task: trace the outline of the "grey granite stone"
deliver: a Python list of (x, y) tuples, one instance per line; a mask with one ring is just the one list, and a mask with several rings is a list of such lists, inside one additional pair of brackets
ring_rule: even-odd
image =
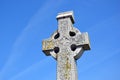
[(57, 60), (57, 80), (78, 80), (77, 74), (76, 61), (78, 59), (79, 59), (85, 50), (90, 50), (90, 44), (88, 34), (87, 32), (83, 33), (82, 33), (77, 29), (74, 27), (73, 26), (74, 22), (74, 18), (73, 13), (74, 12), (71, 11), (67, 12), (59, 13), (56, 18), (57, 18), (58, 24), (58, 30), (55, 31), (49, 39), (43, 40), (42, 45), (42, 49), (44, 53), (48, 56), (50, 55)]

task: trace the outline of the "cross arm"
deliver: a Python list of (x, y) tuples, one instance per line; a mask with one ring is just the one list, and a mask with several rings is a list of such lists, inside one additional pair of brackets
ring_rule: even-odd
[(76, 41), (77, 46), (81, 46), (84, 50), (90, 50), (90, 44), (89, 37), (87, 32), (86, 32), (84, 33), (83, 33), (80, 35), (75, 38), (77, 38)]
[(89, 37), (87, 32), (83, 33), (82, 33), (76, 36), (75, 41), (76, 46), (77, 48), (75, 52), (74, 53), (74, 57), (76, 60), (79, 59), (85, 50), (90, 50), (90, 46)]
[(49, 39), (45, 39), (47, 40), (43, 40), (42, 43), (42, 50), (48, 57), (50, 55), (50, 51), (54, 49), (54, 44), (53, 40)]

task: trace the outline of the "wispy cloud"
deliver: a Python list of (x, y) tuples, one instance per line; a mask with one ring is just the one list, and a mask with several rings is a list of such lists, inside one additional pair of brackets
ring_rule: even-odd
[(39, 69), (42, 71), (42, 69), (45, 67), (42, 67), (48, 65), (49, 62), (50, 64), (50, 60), (49, 59), (51, 58), (45, 58), (43, 59), (39, 62), (36, 63), (32, 65), (23, 71), (14, 76), (10, 79), (8, 80), (17, 80), (22, 77), (26, 75), (27, 74), (31, 73), (36, 70)]
[[(19, 50), (20, 52), (19, 48), (23, 46), (22, 45), (25, 39), (27, 38), (28, 34), (30, 34), (33, 30), (37, 30), (38, 28), (37, 27), (39, 26), (35, 26), (43, 22), (43, 20), (44, 22), (47, 16), (48, 18), (48, 13), (46, 12), (52, 9), (52, 8), (59, 7), (57, 6), (61, 4), (61, 1), (50, 0), (44, 4), (38, 11), (34, 16), (33, 14), (33, 16), (30, 20), (28, 24), (23, 30), (16, 40), (13, 45), (11, 54), (8, 59), (6, 63), (0, 73), (0, 78), (4, 77), (6, 74), (10, 74), (11, 73), (7, 73), (11, 66), (13, 66), (15, 61), (20, 57), (22, 50), (20, 53)], [(20, 72), (20, 74), (18, 75), (20, 75), (26, 72), (27, 70), (28, 72), (31, 68), (30, 66), (28, 69), (22, 72)], [(53, 14), (52, 12), (49, 12), (49, 16)], [(11, 77), (14, 76), (13, 74)]]
[[(116, 42), (119, 35), (118, 33), (117, 35), (118, 26), (119, 28), (118, 21), (119, 17), (120, 19), (120, 14), (116, 14), (112, 16), (111, 16), (108, 18), (102, 21), (97, 24), (95, 24), (95, 25), (88, 28), (87, 31), (89, 31), (90, 35), (91, 33), (90, 40), (92, 36), (92, 38), (95, 38), (91, 40), (92, 46), (91, 44), (91, 49), (90, 53), (93, 53), (91, 54), (86, 54), (88, 55), (92, 55), (93, 58), (91, 59), (89, 56), (90, 60), (87, 61), (91, 61), (88, 64), (88, 66), (85, 66), (84, 69), (82, 69), (80, 73), (82, 73), (92, 69), (92, 68), (96, 66), (96, 67), (102, 63), (105, 62), (114, 56), (120, 53), (120, 48), (118, 47), (117, 46), (120, 43), (114, 42), (112, 42), (113, 38)], [(117, 25), (115, 26), (109, 27), (112, 25)], [(105, 34), (103, 36), (99, 35), (101, 34)], [(110, 37), (112, 36), (110, 35), (116, 35), (114, 36)], [(114, 46), (115, 45), (116, 43), (116, 46)], [(96, 60), (98, 61), (95, 61)]]

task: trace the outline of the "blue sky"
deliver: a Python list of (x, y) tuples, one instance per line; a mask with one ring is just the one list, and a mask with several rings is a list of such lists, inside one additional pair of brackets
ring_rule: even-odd
[(56, 17), (59, 12), (74, 10), (75, 22), (74, 26), (80, 30), (82, 32), (88, 32), (90, 37), (91, 46), (91, 50), (89, 51), (84, 52), (83, 56), (77, 61), (78, 75), (79, 79), (77, 80), (89, 80), (87, 79), (94, 80), (120, 80), (120, 41), (120, 1), (118, 0), (0, 0), (0, 80), (56, 80), (56, 62), (53, 58), (49, 56), (45, 56), (41, 49), (42, 48), (42, 44), (41, 43), (43, 39), (49, 38), (52, 33), (57, 29), (57, 24)]

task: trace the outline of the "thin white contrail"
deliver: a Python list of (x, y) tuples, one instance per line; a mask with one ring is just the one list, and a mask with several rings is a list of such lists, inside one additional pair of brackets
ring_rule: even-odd
[(50, 60), (49, 59), (51, 58), (45, 58), (40, 61), (32, 65), (23, 71), (17, 74), (10, 79), (8, 80), (16, 80), (21, 77), (24, 76), (24, 75), (29, 73), (35, 70), (35, 69), (39, 69), (38, 68), (42, 70), (42, 67), (40, 66), (44, 66), (48, 65), (49, 62), (50, 64)]
[[(46, 12), (49, 11), (51, 9), (53, 9), (57, 7), (57, 6), (61, 4), (61, 1), (57, 1), (57, 3), (55, 0), (51, 0), (47, 2), (38, 10), (38, 11), (30, 20), (28, 24), (23, 30), (20, 35), (19, 37), (18, 35), (18, 37), (13, 45), (11, 54), (6, 63), (2, 69), (0, 73), (0, 78), (5, 75), (6, 72), (8, 75), (7, 70), (9, 70), (9, 66), (11, 66), (11, 64), (20, 56), (18, 55), (22, 55), (18, 53), (20, 52), (17, 51), (25, 37), (27, 37), (26, 34), (28, 34), (31, 30), (31, 28), (34, 28), (37, 23), (38, 25), (38, 22), (41, 22), (46, 19), (41, 19), (41, 17), (46, 16), (47, 16), (48, 13)], [(51, 13), (53, 12), (49, 12), (49, 15), (53, 14)]]

